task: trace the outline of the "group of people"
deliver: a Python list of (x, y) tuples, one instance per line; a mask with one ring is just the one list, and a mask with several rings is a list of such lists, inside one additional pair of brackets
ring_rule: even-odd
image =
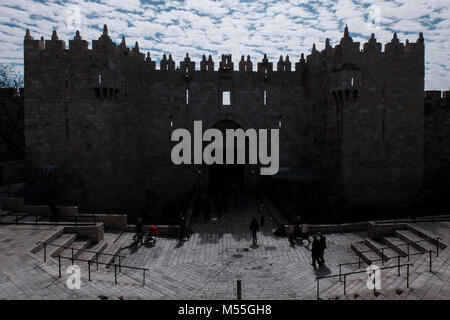
[(133, 240), (139, 245), (140, 243), (140, 245), (144, 244), (144, 241), (149, 244), (154, 245), (156, 241), (156, 239), (154, 236), (158, 235), (158, 228), (152, 224), (149, 228), (148, 232), (146, 232), (145, 227), (145, 226), (142, 219), (138, 217), (138, 221), (136, 222), (135, 229), (135, 235), (133, 236)]
[(240, 188), (238, 183), (225, 182), (222, 187), (219, 191), (210, 194), (205, 192), (200, 196), (196, 202), (195, 207), (196, 216), (197, 215), (203, 214), (204, 222), (209, 221), (210, 217), (213, 212), (217, 214), (217, 218), (221, 221), (223, 214), (227, 213), (230, 207), (230, 206), (234, 206), (235, 209), (239, 211), (241, 210), (240, 203)]
[[(309, 235), (308, 225), (306, 223), (302, 223), (300, 217), (297, 217), (294, 222), (289, 229), (289, 232), (287, 233), (290, 244), (294, 247), (299, 237), (302, 245), (304, 240), (308, 240), (308, 247), (312, 244), (311, 248), (312, 260), (311, 265), (315, 268), (317, 267), (316, 262), (320, 268), (325, 262), (324, 255), (326, 247), (326, 239), (324, 235), (320, 232), (316, 235), (313, 236), (313, 240), (311, 242)], [(253, 239), (253, 243), (257, 243), (257, 232), (259, 228), (258, 221), (254, 217), (249, 228), (252, 232)], [(275, 235), (283, 237), (286, 235), (286, 228), (284, 224), (281, 224), (274, 232)], [(261, 225), (263, 224), (264, 218), (261, 214), (261, 208), (263, 208), (263, 205), (261, 205), (260, 210)]]
[(326, 248), (326, 239), (324, 235), (320, 232), (316, 235), (313, 238), (311, 253), (312, 253), (312, 264), (311, 264), (315, 269), (316, 267), (316, 261), (318, 264), (320, 268), (325, 262), (324, 255), (324, 253)]

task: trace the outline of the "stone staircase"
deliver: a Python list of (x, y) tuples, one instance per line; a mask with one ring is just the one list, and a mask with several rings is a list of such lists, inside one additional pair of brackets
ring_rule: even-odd
[[(104, 241), (94, 242), (91, 238), (81, 237), (75, 233), (65, 233), (63, 227), (58, 227), (55, 232), (42, 241), (46, 243), (46, 257), (49, 262), (55, 265), (58, 265), (57, 259), (58, 255), (65, 258), (72, 258), (76, 259), (89, 260), (101, 263), (102, 268), (106, 268), (110, 265), (115, 262), (116, 256), (120, 254), (120, 246)], [(30, 254), (38, 261), (44, 261), (44, 244), (40, 243), (30, 250)], [(77, 264), (84, 264), (83, 260), (74, 263)], [(61, 259), (64, 263), (71, 260), (65, 259)]]
[(377, 240), (367, 238), (363, 241), (351, 244), (351, 248), (361, 260), (367, 264), (371, 264), (373, 262), (377, 262), (377, 264), (382, 264), (381, 258), (388, 262), (390, 258), (395, 258), (400, 255), (404, 257), (409, 254), (414, 255), (431, 251), (435, 252), (444, 250), (447, 246), (444, 242), (436, 240), (436, 236), (414, 225), (407, 224), (406, 229), (396, 230), (390, 235), (384, 236)]
[[(444, 250), (448, 246), (441, 241), (437, 241), (435, 236), (424, 230), (412, 225), (407, 225), (406, 229), (394, 231), (392, 235), (382, 237), (379, 241), (368, 239), (351, 245), (352, 250), (367, 264), (373, 264), (381, 267), (381, 290), (368, 290), (367, 283), (369, 274), (365, 272), (346, 276), (346, 294), (344, 294), (344, 284), (336, 280), (336, 284), (320, 294), (320, 299), (339, 300), (380, 300), (385, 299), (389, 300), (410, 299), (447, 299), (449, 293), (448, 284), (450, 277), (450, 272), (448, 264), (448, 252)], [(411, 263), (409, 270), (409, 288), (407, 288), (407, 266), (401, 267), (399, 276), (397, 267), (400, 260), (400, 265)], [(355, 267), (349, 272), (364, 271), (366, 266), (362, 264), (361, 269)], [(432, 250), (432, 272), (430, 272), (430, 250)], [(408, 260), (408, 245), (410, 255)], [(385, 267), (393, 267), (388, 269), (382, 269)], [(343, 274), (350, 270), (343, 270)], [(439, 256), (435, 255), (438, 250)]]

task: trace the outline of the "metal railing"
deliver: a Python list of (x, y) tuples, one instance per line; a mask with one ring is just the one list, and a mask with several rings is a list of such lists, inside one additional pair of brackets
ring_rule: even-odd
[[(47, 258), (47, 246), (52, 246), (71, 250), (71, 256), (70, 258), (73, 262), (75, 258), (74, 257), (74, 252), (77, 251), (82, 251), (78, 254), (85, 252), (91, 253), (95, 253), (96, 258), (96, 262), (98, 262), (98, 256), (101, 255), (108, 256), (112, 256), (119, 259), (119, 267), (121, 264), (121, 258), (125, 258), (126, 257), (118, 254), (116, 254), (108, 253), (95, 251), (86, 249), (76, 248), (68, 246), (59, 245), (51, 243), (43, 242), (40, 241), (35, 244), (42, 244), (44, 247), (43, 254), (44, 252), (44, 262), (46, 262)], [(67, 257), (62, 257), (65, 258)]]
[(415, 216), (408, 218), (399, 218), (399, 219), (395, 217), (393, 219), (389, 220), (386, 219), (374, 221), (376, 225), (377, 224), (388, 224), (395, 223), (393, 224), (409, 223), (414, 222), (412, 223), (421, 222), (433, 222), (448, 221), (450, 220), (450, 216), (446, 214), (441, 214), (443, 215), (423, 216)]
[[(5, 215), (0, 216), (0, 224), (30, 225), (31, 224), (36, 225), (40, 224), (41, 220), (47, 218), (50, 220), (48, 221), (42, 222), (46, 225), (56, 225), (54, 226), (60, 225), (91, 226), (95, 226), (97, 223), (97, 215), (84, 215), (64, 216), (54, 217), (58, 220), (54, 221), (50, 221), (52, 218), (52, 216), (47, 216), (35, 215), (23, 213), (10, 213)], [(27, 222), (19, 221), (26, 217), (34, 217), (36, 218), (32, 221)], [(15, 217), (14, 221), (7, 222), (2, 220), (1, 218), (5, 218), (8, 217)], [(79, 221), (81, 220), (85, 220), (85, 218), (90, 218), (94, 221)]]
[[(333, 275), (316, 277), (315, 281), (317, 282), (316, 291), (316, 299), (319, 300), (320, 290), (320, 280), (324, 279), (331, 278), (341, 277), (340, 273), (339, 275)], [(407, 288), (409, 288), (409, 267), (414, 265), (410, 263), (406, 263), (408, 264), (403, 264), (396, 266), (392, 266), (379, 268), (380, 272), (382, 270), (397, 268), (400, 270), (401, 266), (402, 267), (406, 266), (407, 268)], [(343, 274), (344, 280), (343, 279), (344, 289), (344, 295), (346, 295), (346, 290), (347, 276), (358, 274), (367, 273), (366, 269), (363, 271), (358, 271), (345, 273)], [(376, 292), (376, 288), (374, 286), (374, 292)], [(398, 276), (400, 276), (400, 271), (399, 272)]]
[[(91, 264), (94, 263), (93, 261), (84, 259), (65, 257), (58, 255), (58, 262), (59, 278), (63, 277), (62, 276), (61, 267), (61, 259), (66, 259), (71, 260), (71, 261), (73, 265), (73, 261), (87, 262), (88, 264), (88, 280), (91, 281)], [(117, 271), (121, 272), (121, 268), (123, 268), (135, 270), (139, 270), (143, 271), (143, 285), (141, 286), (145, 286), (146, 272), (149, 269), (145, 268), (137, 267), (122, 265), (113, 264), (114, 268), (115, 285), (116, 284), (118, 283), (117, 278)], [(98, 270), (98, 265), (110, 265), (109, 263), (105, 263), (96, 261), (95, 264), (97, 265), (97, 269), (95, 270)]]
[[(443, 239), (439, 237), (433, 238), (429, 238), (411, 242), (407, 242), (400, 244), (383, 247), (371, 250), (361, 251), (360, 250), (359, 254), (364, 254), (364, 253), (381, 251), (381, 258), (385, 257), (384, 259), (376, 260), (374, 261), (381, 261), (383, 262), (396, 257), (396, 256), (392, 257), (388, 257), (384, 254), (384, 250), (389, 249), (391, 249), (395, 251), (396, 247), (398, 250), (398, 248), (406, 246), (407, 250), (406, 254), (402, 255), (408, 257), (408, 262), (409, 260), (409, 256), (413, 255), (414, 254), (410, 254), (410, 246), (414, 246), (416, 244), (423, 242), (430, 242), (430, 239), (431, 240), (435, 241), (436, 249), (436, 255), (438, 258), (439, 254), (439, 248), (440, 240), (442, 240)], [(339, 266), (352, 265), (361, 264), (361, 258), (359, 255), (359, 262), (357, 263), (349, 263), (339, 264)], [(426, 252), (429, 251), (425, 249), (421, 252), (417, 254), (421, 254)]]
[[(341, 264), (338, 265), (339, 269), (339, 282), (342, 282), (341, 277), (343, 275), (342, 271), (342, 267), (345, 266), (354, 265), (358, 265), (358, 269), (360, 269), (362, 263), (370, 266), (372, 263), (382, 261), (382, 265), (384, 265), (384, 261), (387, 260), (393, 259), (397, 259), (398, 263), (397, 264), (397, 268), (400, 264), (400, 259), (403, 258), (408, 258), (408, 263), (410, 260), (410, 256), (420, 255), (424, 255), (428, 252), (429, 254), (429, 271), (432, 272), (432, 253), (434, 253), (434, 251), (430, 250), (429, 251), (425, 252), (410, 253), (409, 252), (407, 256), (401, 255), (393, 256), (391, 257), (372, 260), (369, 263), (365, 261), (361, 261), (361, 257), (359, 257), (359, 261), (358, 262), (354, 262)], [(399, 268), (398, 273), (400, 276), (400, 270)]]

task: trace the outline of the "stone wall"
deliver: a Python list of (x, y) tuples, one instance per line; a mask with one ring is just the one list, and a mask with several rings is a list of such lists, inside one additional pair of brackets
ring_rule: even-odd
[(450, 189), (450, 92), (428, 91), (425, 94), (425, 150), (424, 159), (425, 163), (424, 178), (424, 187), (426, 191), (427, 202), (434, 202), (435, 205), (439, 206), (437, 202), (446, 203), (445, 208), (449, 207), (448, 192)]
[[(423, 110), (417, 95), (423, 91), (423, 38), (415, 44), (401, 45), (394, 40), (384, 52), (361, 52), (346, 31), (340, 44), (333, 49), (328, 42), (321, 53), (314, 47), (311, 55), (295, 63), (295, 71), (288, 57), (280, 57), (276, 70), (266, 56), (258, 64), (242, 57), (236, 72), (231, 55), (223, 55), (218, 72), (214, 71), (212, 58), (203, 58), (198, 69), (187, 55), (178, 68), (172, 58), (164, 55), (158, 71), (150, 56), (140, 53), (137, 42), (132, 50), (126, 47), (125, 38), (119, 46), (111, 41), (106, 25), (102, 35), (91, 48), (78, 32), (67, 48), (54, 31), (51, 40), (34, 40), (28, 32), (25, 37), (25, 130), (27, 181), (34, 182), (44, 181), (43, 168), (49, 165), (55, 168), (54, 181), (61, 201), (78, 205), (83, 209), (123, 209), (130, 215), (160, 212), (165, 204), (173, 202), (181, 209), (194, 183), (208, 183), (208, 165), (173, 165), (170, 159), (172, 129), (186, 128), (193, 132), (194, 120), (202, 120), (204, 130), (228, 119), (241, 128), (270, 129), (280, 128), (280, 167), (300, 167), (329, 176), (330, 192), (346, 196), (351, 203), (366, 202), (381, 203), (388, 194), (392, 201), (413, 198), (422, 176)], [(259, 172), (258, 165), (246, 167), (246, 179), (250, 181), (252, 172)], [(222, 105), (223, 91), (230, 91), (231, 106)], [(346, 92), (350, 77), (358, 92)], [(382, 138), (381, 129), (382, 117), (386, 123)]]

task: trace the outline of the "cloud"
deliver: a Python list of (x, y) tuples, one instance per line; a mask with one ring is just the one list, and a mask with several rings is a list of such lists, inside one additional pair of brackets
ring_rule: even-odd
[[(83, 38), (90, 41), (98, 38), (105, 23), (113, 40), (119, 43), (122, 36), (126, 36), (128, 46), (132, 47), (137, 40), (142, 52), (151, 51), (153, 59), (159, 60), (164, 52), (171, 53), (176, 61), (182, 60), (187, 52), (197, 63), (203, 54), (212, 54), (215, 61), (219, 62), (219, 54), (231, 53), (236, 63), (242, 54), (251, 56), (254, 63), (261, 60), (264, 53), (275, 63), (281, 55), (289, 55), (292, 62), (298, 61), (301, 53), (309, 54), (314, 42), (319, 50), (323, 49), (326, 37), (330, 39), (333, 46), (340, 41), (345, 24), (349, 25), (351, 34), (355, 40), (364, 43), (374, 31), (379, 42), (386, 43), (392, 39), (393, 32), (397, 32), (401, 41), (416, 41), (419, 32), (424, 32), (426, 43), (426, 89), (447, 90), (450, 86), (450, 77), (448, 61), (450, 61), (450, 13), (447, 0), (284, 0), (169, 0), (165, 1), (133, 0), (2, 0), (0, 7), (2, 14), (0, 18), (1, 32), (0, 63), (15, 65), (20, 69), (23, 65), (23, 40), (25, 29), (29, 28), (35, 38), (43, 36), (48, 40), (53, 29), (57, 29), (60, 38), (67, 41), (73, 38), (75, 31), (69, 27), (67, 20), (73, 12), (71, 8), (78, 7), (81, 14), (80, 32)], [(373, 29), (367, 23), (367, 19), (373, 6), (380, 9), (380, 29)]]

